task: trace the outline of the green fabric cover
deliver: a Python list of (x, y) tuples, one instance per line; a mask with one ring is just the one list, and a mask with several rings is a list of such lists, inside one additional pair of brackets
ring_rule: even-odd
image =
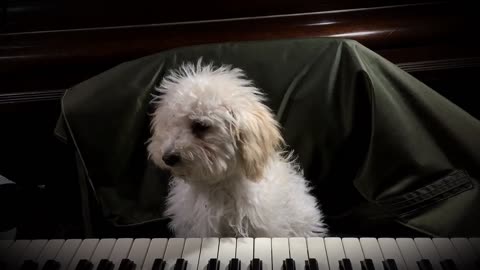
[(391, 221), (433, 236), (480, 236), (480, 200), (478, 179), (480, 179), (480, 122), (424, 84), (385, 59), (355, 41), (329, 38), (281, 40), (212, 44), (169, 50), (121, 64), (73, 87), (66, 92), (62, 101), (62, 111), (56, 131), (58, 137), (68, 138), (77, 151), (81, 181), (85, 180), (101, 209), (101, 216), (114, 226), (131, 226), (162, 220), (163, 203), (168, 187), (168, 174), (157, 169), (147, 158), (145, 143), (150, 135), (149, 126), (152, 92), (167, 71), (187, 61), (195, 61), (202, 56), (204, 62), (212, 62), (218, 65), (229, 64), (243, 69), (259, 88), (267, 93), (268, 105), (274, 110), (283, 128), (282, 132), (290, 148), (294, 150), (307, 178), (314, 184), (315, 192), (334, 231), (342, 233), (378, 235), (385, 221)]

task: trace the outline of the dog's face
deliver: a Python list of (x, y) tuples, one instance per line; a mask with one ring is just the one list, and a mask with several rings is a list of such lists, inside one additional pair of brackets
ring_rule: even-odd
[(194, 181), (206, 183), (216, 183), (236, 174), (241, 174), (254, 182), (262, 177), (264, 167), (283, 141), (280, 135), (277, 124), (270, 111), (262, 102), (261, 94), (252, 86), (250, 82), (244, 79), (241, 70), (224, 67), (214, 69), (210, 66), (201, 66), (200, 61), (197, 66), (185, 65), (178, 71), (173, 73), (165, 78), (158, 89), (160, 93), (152, 121), (152, 136), (148, 146), (149, 155), (155, 164), (162, 168), (170, 170), (172, 174), (188, 181)]

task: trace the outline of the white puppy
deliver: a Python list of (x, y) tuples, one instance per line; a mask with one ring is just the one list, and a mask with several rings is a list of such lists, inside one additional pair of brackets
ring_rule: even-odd
[(151, 125), (153, 135), (148, 143), (148, 153), (153, 162), (161, 168), (170, 170), (173, 177), (170, 187), (165, 214), (171, 219), (170, 227), (177, 237), (262, 237), (325, 236), (327, 231), (315, 198), (309, 194), (311, 188), (303, 177), (297, 165), (281, 152), (283, 141), (277, 123), (268, 107), (263, 104), (264, 98), (260, 91), (246, 79), (242, 70), (223, 66), (216, 68), (211, 65), (202, 65), (200, 60), (197, 64), (185, 64), (165, 77), (157, 89), (159, 95), (154, 100), (156, 106)]

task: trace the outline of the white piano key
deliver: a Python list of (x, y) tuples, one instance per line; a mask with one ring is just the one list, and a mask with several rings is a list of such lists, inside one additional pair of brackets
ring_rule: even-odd
[(432, 265), (435, 270), (442, 270), (442, 268), (440, 262), (440, 257), (433, 242), (430, 238), (415, 238), (414, 241), (423, 259), (428, 259)]
[(329, 270), (329, 268), (324, 239), (320, 237), (309, 237), (311, 238), (307, 238), (307, 243), (309, 258), (312, 258), (317, 260), (319, 268), (319, 270)]
[(78, 239), (69, 239), (65, 241), (65, 242), (55, 258), (56, 261), (60, 263), (60, 270), (67, 270), (70, 263), (78, 248), (82, 242), (82, 240)]
[(153, 266), (155, 259), (163, 259), (167, 244), (168, 240), (169, 239), (163, 238), (155, 238), (151, 240), (143, 265), (142, 270), (151, 270)]
[(150, 239), (142, 238), (137, 238), (139, 239), (135, 239), (130, 250), (128, 257), (128, 259), (135, 263), (136, 267), (136, 269), (141, 269), (150, 243)]
[(395, 260), (398, 270), (407, 270), (406, 266), (396, 242), (395, 239), (391, 238), (379, 238), (378, 241), (381, 251), (382, 249), (383, 256), (385, 260), (390, 259), (391, 259)]
[(293, 238), (289, 238), (289, 246), (290, 256), (295, 262), (296, 269), (303, 269), (305, 266), (305, 261), (308, 260), (308, 254), (307, 250), (306, 239), (303, 237), (291, 237)]
[(164, 256), (165, 266), (165, 270), (169, 270), (173, 268), (178, 258), (181, 258), (183, 250), (184, 244), (184, 238), (170, 238), (168, 241)]
[(201, 246), (200, 257), (198, 263), (198, 270), (204, 270), (207, 268), (208, 262), (211, 259), (215, 259), (218, 257), (219, 239), (220, 238), (204, 238), (203, 237)]
[(187, 260), (187, 270), (197, 270), (200, 256), (200, 253), (202, 245), (202, 239), (200, 238), (186, 238), (184, 246), (182, 256), (183, 259)]
[(10, 246), (7, 250), (5, 254), (4, 258), (6, 265), (6, 269), (11, 269), (16, 267), (20, 261), (25, 251), (31, 242), (30, 240), (18, 240), (13, 243)]
[(462, 268), (463, 263), (461, 260), (457, 251), (451, 242), (450, 239), (446, 238), (433, 238), (433, 242), (440, 256), (441, 260), (450, 259), (452, 259), (456, 265), (461, 267)]
[(382, 263), (384, 259), (383, 255), (377, 240), (376, 238), (364, 237), (366, 238), (360, 238), (360, 244), (361, 244), (365, 259), (371, 259), (374, 265), (375, 269), (383, 269), (383, 263)]
[(413, 239), (409, 238), (397, 238), (396, 241), (402, 255), (404, 259), (407, 269), (412, 270), (418, 270), (417, 260), (418, 261), (422, 260), (422, 256), (417, 248), (417, 247)]
[(358, 238), (343, 238), (342, 241), (343, 246), (346, 258), (350, 259), (352, 265), (352, 269), (355, 270), (362, 270), (361, 265), (361, 260), (362, 262), (365, 258), (359, 241)]
[(20, 263), (16, 266), (20, 266), (23, 262), (27, 260), (31, 260), (37, 262), (38, 257), (40, 253), (41, 253), (48, 241), (43, 239), (43, 240), (38, 239), (40, 240), (32, 240), (26, 249), (22, 257), (18, 263)]
[(109, 239), (105, 238), (107, 239), (101, 239), (92, 255), (90, 260), (93, 265), (93, 269), (97, 269), (98, 264), (99, 264), (102, 259), (109, 259), (116, 241), (116, 239)]
[(40, 254), (38, 258), (38, 269), (43, 269), (44, 264), (49, 260), (54, 260), (57, 255), (65, 242), (65, 240), (61, 239), (55, 239), (48, 241), (48, 242), (45, 247)]
[(220, 270), (226, 270), (231, 259), (235, 258), (236, 250), (236, 238), (221, 238), (219, 244), (218, 260), (220, 261)]
[(473, 247), (470, 242), (467, 238), (450, 238), (451, 241), (458, 253), (461, 259), (465, 264), (468, 270), (469, 269), (474, 269), (476, 266), (476, 260), (477, 258), (474, 250)]
[(342, 259), (346, 258), (345, 255), (341, 238), (333, 237), (327, 237), (325, 238), (324, 238), (327, 256), (329, 263), (330, 269), (338, 269), (339, 267), (339, 263)]
[(271, 239), (269, 238), (255, 238), (254, 241), (254, 258), (257, 258), (261, 260), (263, 265), (262, 269), (265, 270), (272, 270), (271, 248)]
[(130, 238), (121, 238), (116, 241), (116, 242), (110, 255), (109, 259), (114, 265), (114, 266), (113, 270), (118, 270), (121, 262), (123, 259), (127, 258), (129, 252), (134, 239)]
[(71, 270), (75, 270), (80, 260), (84, 259), (89, 261), (98, 244), (99, 240), (97, 239), (85, 239), (80, 245), (71, 262), (68, 269)]
[[(282, 270), (283, 261), (288, 258), (290, 258), (289, 245), (289, 243), (288, 238), (272, 238), (272, 260), (273, 270)], [(243, 266), (242, 269), (244, 269)]]
[(253, 258), (253, 246), (254, 248), (253, 238), (238, 238), (237, 241), (236, 254), (236, 258), (238, 258), (241, 262), (241, 269), (247, 269), (250, 264), (250, 262)]
[(480, 238), (470, 238), (469, 240), (477, 255), (477, 258), (480, 258)]

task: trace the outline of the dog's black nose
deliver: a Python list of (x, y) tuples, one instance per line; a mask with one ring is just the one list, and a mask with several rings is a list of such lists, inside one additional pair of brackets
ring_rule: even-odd
[(165, 154), (162, 158), (166, 165), (171, 166), (173, 166), (180, 162), (181, 159), (179, 154), (175, 153), (168, 153), (170, 154)]

